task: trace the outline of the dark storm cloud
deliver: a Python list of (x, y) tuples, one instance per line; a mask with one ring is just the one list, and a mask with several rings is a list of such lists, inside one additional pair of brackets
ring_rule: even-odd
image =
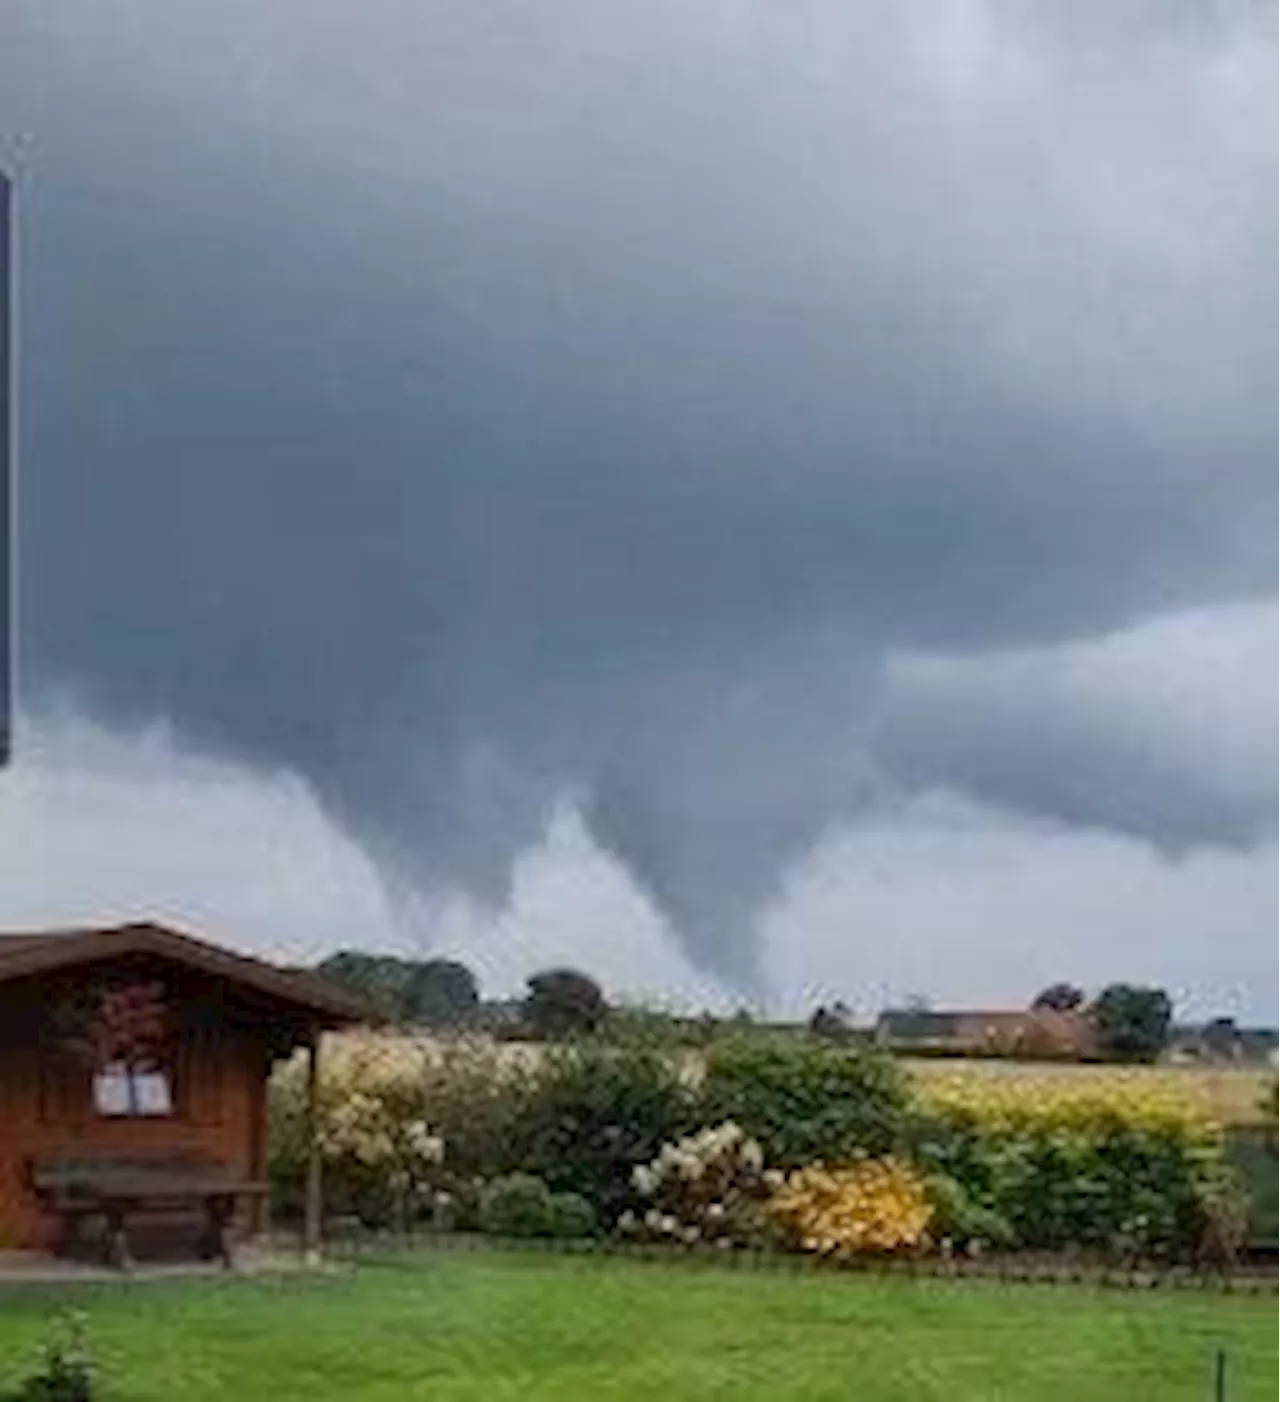
[(1258, 666), (1274, 649), (1277, 613), (1272, 603), (1160, 619), (1123, 634), (1056, 648), (1024, 649), (976, 657), (891, 657), (876, 709), (875, 749), (899, 777), (927, 784), (944, 784), (1023, 810), (1146, 837), (1175, 853), (1202, 843), (1251, 845), (1274, 837), (1276, 826), (1276, 672)]
[[(556, 793), (577, 790), (595, 833), (624, 857), (706, 963), (750, 979), (755, 957), (742, 927), (789, 855), (888, 783), (960, 772), (951, 760), (923, 764), (866, 727), (887, 649), (982, 650), (1100, 633), (1170, 609), (1213, 606), (1274, 588), (1273, 19), (1262, 7), (1122, 5), (1085, 22), (1076, 6), (894, 5), (499, 5), (272, 6), (23, 6), (0, 56), (0, 124), (36, 137), (25, 201), (27, 264), (23, 621), (26, 688), (69, 685), (100, 715), (167, 715), (192, 742), (299, 769), (410, 877), (500, 891), (513, 851), (536, 834)], [(1023, 782), (1018, 797), (1054, 811), (1061, 786)], [(1000, 747), (974, 741), (968, 773), (1000, 767)], [(1156, 780), (1138, 827), (1164, 826)], [(1234, 809), (1207, 836), (1239, 836)]]

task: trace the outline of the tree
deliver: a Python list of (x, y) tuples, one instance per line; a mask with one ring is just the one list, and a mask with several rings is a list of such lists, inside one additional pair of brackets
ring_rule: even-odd
[(404, 992), (404, 1011), (409, 1021), (438, 1026), (459, 1026), (473, 1017), (479, 1004), (479, 990), (476, 978), (470, 969), (462, 963), (446, 959), (433, 959), (414, 965), (411, 969)]
[(327, 958), (316, 966), (316, 972), (330, 981), (340, 985), (361, 997), (382, 1016), (395, 1021), (403, 1020), (405, 1012), (405, 994), (410, 971), (404, 961), (392, 956), (382, 956), (354, 950), (342, 950)]
[(1172, 1013), (1171, 1001), (1163, 989), (1125, 984), (1113, 984), (1104, 989), (1090, 1010), (1097, 1033), (1100, 1051), (1117, 1060), (1154, 1061), (1165, 1046)]
[(561, 1037), (595, 1030), (609, 1010), (601, 987), (589, 976), (577, 970), (560, 968), (544, 971), (528, 978), (528, 995), (525, 1000), (525, 1016), (532, 1029), (547, 1037)]
[(1067, 982), (1059, 982), (1050, 985), (1041, 991), (1032, 1002), (1032, 1009), (1047, 1009), (1058, 1012), (1071, 1012), (1080, 1008), (1085, 1000), (1084, 992), (1078, 987)]
[(386, 1018), (397, 1022), (436, 1025), (457, 1025), (473, 1016), (479, 1004), (479, 991), (475, 977), (465, 965), (445, 958), (421, 961), (344, 949), (325, 959), (317, 967), (318, 974), (357, 993)]

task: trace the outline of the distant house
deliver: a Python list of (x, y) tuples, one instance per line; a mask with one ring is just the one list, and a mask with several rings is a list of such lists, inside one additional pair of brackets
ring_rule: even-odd
[(1098, 1052), (1092, 1023), (1081, 1013), (1041, 1008), (1022, 1010), (941, 1011), (909, 1009), (882, 1012), (875, 1026), (874, 1042), (892, 1051), (925, 1055), (973, 1055), (1051, 1057), (1081, 1060), (1091, 1059)]
[(1163, 1059), (1173, 1065), (1237, 1065), (1245, 1067), (1276, 1066), (1278, 1037), (1276, 1029), (1239, 1027), (1226, 1018), (1203, 1025), (1175, 1026), (1171, 1031)]
[(1280, 1049), (1280, 1036), (1275, 1029), (1243, 1029), (1241, 1035), (1241, 1060), (1247, 1065), (1264, 1065), (1276, 1068)]

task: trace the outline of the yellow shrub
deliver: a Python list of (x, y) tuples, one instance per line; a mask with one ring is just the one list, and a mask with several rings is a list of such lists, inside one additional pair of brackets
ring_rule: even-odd
[(968, 1122), (987, 1132), (1012, 1134), (1024, 1131), (1091, 1131), (1109, 1123), (1136, 1131), (1213, 1144), (1219, 1136), (1219, 1128), (1209, 1116), (1200, 1097), (1174, 1082), (1154, 1079), (1140, 1071), (1118, 1070), (1086, 1079), (1032, 1074), (978, 1076), (962, 1072), (919, 1079), (914, 1092), (919, 1106), (954, 1123)]
[(862, 1253), (886, 1253), (913, 1247), (922, 1242), (932, 1214), (923, 1183), (910, 1166), (890, 1157), (831, 1168), (816, 1163), (791, 1173), (770, 1200), (770, 1213), (796, 1245), (807, 1251), (837, 1258)]

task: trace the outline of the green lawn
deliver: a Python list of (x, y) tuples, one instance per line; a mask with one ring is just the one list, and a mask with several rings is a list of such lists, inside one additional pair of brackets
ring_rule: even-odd
[(709, 1266), (541, 1255), (444, 1254), (380, 1259), (340, 1276), (140, 1283), (34, 1293), (0, 1289), (0, 1379), (42, 1340), (60, 1303), (83, 1309), (113, 1402), (548, 1402), (701, 1402), (705, 1399), (770, 1402), (977, 1402), (1168, 1402), (1210, 1399), (1214, 1350), (1227, 1348), (1231, 1402), (1274, 1397), (1277, 1375), (1276, 1300), (1163, 1290), (1139, 1293), (1056, 1286), (738, 1271)]

